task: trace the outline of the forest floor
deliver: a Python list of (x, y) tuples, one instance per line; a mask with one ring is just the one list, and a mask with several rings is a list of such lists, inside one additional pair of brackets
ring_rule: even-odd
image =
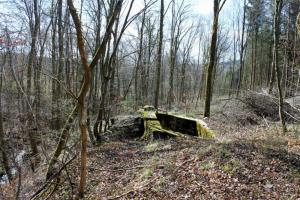
[(90, 152), (90, 163), (94, 163), (89, 167), (90, 177), (87, 199), (204, 199), (300, 199), (300, 162), (299, 157), (282, 149), (287, 144), (277, 139), (273, 141), (252, 140), (217, 142), (212, 140), (188, 139), (176, 139), (178, 140), (158, 141), (146, 144), (145, 143), (128, 141), (108, 143)]
[[(234, 122), (224, 111), (207, 120), (208, 125), (216, 132), (216, 138), (210, 140), (192, 137), (166, 140), (146, 141), (123, 139), (106, 141), (100, 145), (89, 148), (88, 175), (86, 194), (85, 199), (223, 199), (300, 199), (300, 145), (289, 145), (291, 141), (297, 140), (295, 133), (299, 132), (299, 125), (289, 125), (290, 132), (285, 135), (280, 135), (280, 125), (275, 122), (271, 122), (264, 119), (250, 119), (244, 117), (242, 121)], [(79, 177), (79, 158), (67, 166), (58, 182), (36, 199), (44, 199), (55, 186), (55, 191), (49, 199), (69, 199), (75, 196)], [(23, 190), (24, 199), (28, 199), (43, 184), (42, 175), (26, 180), (28, 184)]]
[[(288, 147), (288, 140), (292, 140), (292, 135), (280, 136), (276, 124), (266, 126), (260, 125), (243, 128), (233, 133), (233, 127), (217, 126), (218, 121), (212, 120), (208, 122), (223, 131), (218, 133), (215, 140), (206, 140), (197, 138), (183, 139), (160, 140), (149, 142), (127, 140), (117, 141), (110, 141), (91, 149), (89, 153), (88, 184), (86, 199), (300, 199), (300, 146)], [(52, 199), (68, 199), (76, 190), (77, 176), (61, 179), (62, 187), (58, 188)], [(69, 174), (79, 174), (78, 167), (80, 162), (76, 161), (69, 168)], [(222, 132), (231, 128), (231, 132)]]
[[(223, 135), (222, 140), (184, 139), (161, 140), (148, 143), (137, 141), (112, 141), (92, 149), (89, 153), (89, 175), (86, 199), (300, 199), (300, 167), (299, 149), (287, 150), (287, 137), (275, 135), (273, 131), (257, 127), (250, 137), (241, 139), (242, 134), (233, 138)], [(53, 197), (60, 199), (69, 197), (70, 191), (65, 179), (65, 187), (60, 187)], [(69, 174), (78, 174), (78, 163), (73, 163), (73, 167), (69, 167), (75, 172)], [(71, 179), (76, 181), (76, 176)]]

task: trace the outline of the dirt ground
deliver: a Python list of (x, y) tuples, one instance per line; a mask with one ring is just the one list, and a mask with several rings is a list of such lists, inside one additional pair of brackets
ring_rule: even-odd
[[(232, 138), (225, 134), (220, 134), (220, 139), (206, 140), (196, 138), (163, 140), (147, 142), (128, 140), (112, 141), (90, 149), (89, 156), (88, 179), (86, 195), (85, 199), (300, 199), (300, 162), (299, 149), (291, 150), (287, 148), (287, 136), (276, 137), (277, 133), (271, 128), (256, 127), (251, 136), (247, 130), (243, 133), (241, 129), (239, 133), (231, 134)], [(75, 195), (78, 176), (71, 176), (78, 173), (79, 162), (75, 161), (68, 169), (70, 177), (64, 174), (59, 185), (51, 199), (68, 199)], [(243, 138), (246, 134), (248, 138)]]

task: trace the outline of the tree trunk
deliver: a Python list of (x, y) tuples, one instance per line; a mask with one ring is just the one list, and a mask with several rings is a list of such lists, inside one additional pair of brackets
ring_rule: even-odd
[(87, 118), (86, 107), (86, 103), (85, 99), (90, 88), (92, 71), (88, 64), (87, 55), (85, 51), (85, 47), (82, 30), (80, 19), (74, 6), (72, 0), (68, 0), (68, 4), (71, 16), (72, 16), (75, 26), (77, 37), (77, 42), (80, 55), (84, 72), (84, 77), (78, 98), (79, 123), (81, 134), (81, 159), (80, 174), (80, 178), (78, 191), (78, 195), (81, 199), (84, 195), (84, 189), (86, 184), (87, 170), (87, 153), (88, 137)]
[(34, 171), (36, 163), (38, 159), (38, 150), (36, 136), (37, 126), (37, 122), (32, 109), (30, 106), (30, 101), (32, 86), (32, 69), (35, 69), (36, 67), (37, 62), (36, 57), (37, 59), (36, 52), (36, 48), (37, 36), (40, 23), (39, 21), (38, 8), (38, 2), (39, 1), (35, 0), (33, 2), (34, 10), (33, 8), (34, 16), (34, 21), (31, 22), (32, 26), (30, 27), (31, 33), (31, 43), (29, 56), (27, 70), (27, 88), (26, 92), (28, 97), (29, 103), (28, 102), (27, 106), (28, 128), (28, 133), (31, 149), (31, 153), (33, 157), (32, 168)]
[(61, 153), (65, 147), (67, 139), (69, 135), (69, 131), (74, 120), (78, 113), (78, 105), (76, 105), (73, 109), (71, 113), (70, 113), (62, 131), (55, 151), (49, 163), (46, 175), (46, 180), (50, 179), (53, 174), (55, 165)]
[[(237, 46), (237, 39), (238, 39), (235, 33), (234, 32), (233, 45), (233, 58), (232, 69), (232, 73), (230, 83), (229, 98), (230, 98), (234, 90), (236, 89), (235, 84), (235, 68), (236, 62)], [(235, 30), (235, 25), (233, 22), (233, 30)]]
[(205, 106), (204, 111), (204, 116), (206, 117), (210, 117), (210, 108), (212, 93), (212, 85), (213, 73), (215, 65), (216, 57), (217, 46), (218, 30), (218, 21), (220, 9), (219, 7), (220, 1), (218, 0), (214, 0), (214, 14), (212, 30), (211, 42), (210, 49), (210, 55), (207, 73), (206, 86)]
[[(58, 22), (58, 58), (59, 60), (57, 70), (57, 76), (58, 80), (62, 81), (63, 79), (64, 58), (64, 41), (63, 24), (62, 13), (63, 7), (62, 9), (63, 1), (64, 0), (58, 0), (58, 6), (57, 10)], [(59, 129), (61, 128), (62, 120), (61, 104), (62, 102), (62, 88), (61, 84), (56, 84), (56, 98), (55, 96), (56, 104), (56, 116), (57, 114), (56, 123), (56, 128)]]
[[(169, 84), (169, 88), (167, 100), (168, 104), (168, 109), (170, 110), (175, 99), (174, 84), (174, 78), (175, 70), (177, 70), (176, 65), (177, 55), (179, 47), (181, 31), (180, 28), (183, 19), (181, 18), (183, 14), (183, 10), (179, 9), (176, 14), (175, 5), (175, 1), (173, 1), (172, 8), (172, 19), (171, 34), (170, 53), (170, 65)], [(177, 73), (177, 77), (180, 74), (178, 73)], [(178, 84), (177, 86), (177, 92), (178, 90)], [(179, 79), (178, 77), (176, 78)]]
[(254, 53), (253, 68), (252, 74), (251, 89), (254, 90), (255, 90), (256, 78), (257, 62), (257, 51), (258, 35), (258, 27), (255, 31), (255, 36), (254, 49)]
[(74, 117), (78, 109), (79, 117), (79, 126), (80, 128), (82, 141), (81, 142), (81, 157), (80, 178), (78, 190), (78, 195), (81, 199), (84, 195), (84, 189), (86, 184), (87, 172), (87, 154), (88, 136), (87, 117), (86, 96), (90, 89), (92, 73), (92, 70), (96, 65), (98, 61), (103, 55), (108, 39), (109, 39), (116, 16), (120, 13), (123, 1), (121, 0), (118, 1), (114, 10), (112, 17), (109, 22), (104, 36), (101, 44), (97, 50), (93, 59), (89, 66), (87, 58), (82, 30), (81, 22), (76, 10), (73, 4), (72, 0), (67, 1), (70, 13), (74, 22), (76, 31), (77, 39), (77, 43), (81, 60), (84, 73), (83, 75), (83, 79), (79, 93), (77, 98), (77, 105), (75, 106), (61, 135), (59, 143), (48, 167), (47, 178), (51, 177), (53, 173), (53, 168), (63, 148), (64, 148), (69, 131), (69, 122), (72, 122)]
[(281, 85), (281, 74), (279, 66), (279, 52), (278, 50), (279, 46), (280, 29), (280, 25), (282, 5), (282, 0), (275, 0), (274, 28), (273, 36), (274, 38), (274, 61), (273, 61), (275, 66), (277, 81), (277, 87), (279, 95), (279, 114), (282, 125), (282, 130), (284, 134), (287, 130), (284, 117), (283, 108), (283, 97)]
[[(52, 34), (51, 41), (52, 47), (51, 52), (52, 70), (52, 74), (55, 75), (57, 74), (56, 52), (56, 35), (57, 21), (55, 16), (53, 16), (52, 23)], [(52, 117), (51, 122), (51, 128), (57, 130), (58, 130), (58, 127), (56, 123), (57, 121), (56, 95), (57, 89), (56, 91), (57, 85), (57, 83), (55, 79), (52, 79), (52, 94), (51, 109), (51, 113)], [(55, 6), (53, 2), (52, 9), (52, 15), (54, 15), (55, 11)]]
[[(272, 58), (271, 69), (271, 73), (269, 83), (268, 93), (271, 94), (272, 94), (275, 80), (276, 80), (276, 73), (274, 59), (275, 55), (273, 54), (275, 53), (274, 46), (274, 37), (272, 43), (273, 43), (272, 48)], [(273, 25), (272, 29), (274, 32), (275, 17), (273, 17)]]
[[(143, 49), (144, 31), (145, 22), (146, 8), (143, 13), (141, 26), (140, 31), (139, 45), (138, 54), (137, 65), (135, 69), (135, 80), (134, 84), (135, 94), (135, 107), (137, 108), (141, 102), (140, 103), (141, 98), (144, 98), (140, 95), (139, 94), (139, 88), (142, 89), (144, 88), (138, 86), (139, 84), (139, 70), (143, 71), (144, 66), (143, 65)], [(143, 85), (143, 83), (142, 83), (144, 79), (143, 78), (145, 77), (141, 76), (141, 85)], [(143, 74), (142, 72), (141, 75)]]
[(164, 14), (164, 0), (161, 0), (160, 17), (160, 24), (159, 33), (158, 50), (157, 56), (156, 71), (156, 85), (155, 94), (154, 107), (157, 109), (159, 105), (160, 86), (161, 71), (162, 65), (162, 48), (163, 38)]
[(237, 90), (237, 97), (239, 96), (242, 85), (243, 80), (243, 76), (244, 60), (244, 52), (245, 46), (244, 42), (245, 30), (246, 12), (246, 0), (244, 0), (243, 13), (243, 14), (242, 31), (240, 47), (240, 61), (239, 76)]
[(4, 67), (6, 60), (6, 55), (4, 55), (3, 62), (0, 66), (1, 67), (0, 72), (0, 149), (2, 157), (2, 162), (1, 162), (4, 168), (4, 169), (9, 181), (11, 181), (13, 177), (12, 178), (12, 174), (10, 170), (8, 156), (6, 152), (7, 147), (5, 142), (3, 122), (2, 109), (2, 98), (3, 94), (2, 93), (3, 77)]

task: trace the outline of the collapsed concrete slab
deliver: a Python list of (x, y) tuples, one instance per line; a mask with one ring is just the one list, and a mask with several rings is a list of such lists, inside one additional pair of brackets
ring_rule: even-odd
[(155, 111), (147, 107), (139, 111), (142, 117), (144, 125), (144, 133), (142, 138), (145, 139), (167, 138), (174, 137), (186, 137), (193, 136), (205, 138), (213, 138), (214, 134), (208, 127), (206, 123), (202, 120), (188, 117), (181, 115), (160, 111)]
[[(144, 108), (139, 110), (138, 115), (130, 116), (125, 116), (119, 117), (114, 125), (110, 128), (109, 133), (110, 138), (111, 137), (123, 139), (122, 138), (132, 139), (130, 138), (140, 138), (144, 140), (167, 139), (174, 137), (190, 137), (213, 138), (215, 134), (209, 129), (206, 123), (202, 120), (194, 118), (187, 117), (183, 115), (174, 114), (162, 111), (157, 111), (151, 106), (145, 106)], [(108, 134), (105, 135), (108, 136)]]

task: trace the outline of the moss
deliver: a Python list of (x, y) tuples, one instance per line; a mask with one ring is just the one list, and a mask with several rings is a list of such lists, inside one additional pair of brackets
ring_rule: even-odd
[(207, 146), (209, 147), (204, 148), (200, 148), (197, 152), (198, 158), (201, 159), (206, 156), (212, 151), (213, 151), (213, 148), (215, 148), (211, 145)]
[[(153, 135), (154, 133), (164, 135), (167, 137), (185, 137), (184, 135), (178, 132), (175, 132), (170, 130), (164, 129), (162, 128), (160, 123), (158, 120), (152, 119), (149, 120), (149, 119), (144, 118), (144, 124), (145, 130), (144, 134), (142, 138), (144, 140), (151, 140), (153, 139)], [(147, 116), (149, 116), (148, 114)]]
[(209, 129), (200, 123), (199, 122), (195, 122), (197, 123), (197, 129), (199, 137), (206, 138), (214, 138), (214, 133)]
[(227, 162), (220, 166), (220, 169), (226, 173), (232, 175), (234, 175), (238, 170), (238, 169), (242, 168), (242, 165), (239, 160), (237, 160), (233, 158), (234, 159), (231, 159)]
[(232, 172), (232, 166), (227, 163), (225, 164), (220, 166), (220, 169), (226, 173), (229, 174)]
[(146, 152), (153, 152), (157, 150), (158, 148), (158, 143), (152, 143), (148, 144), (145, 148)]
[(224, 147), (226, 146), (221, 145), (221, 146), (216, 153), (216, 157), (222, 159), (227, 159), (231, 157), (231, 153)]
[(155, 114), (155, 112), (145, 111), (143, 111), (142, 114), (142, 116), (144, 119), (148, 119), (157, 120), (157, 118)]
[(156, 166), (159, 161), (159, 157), (155, 155), (152, 157), (152, 165), (155, 166)]
[(154, 155), (151, 160), (151, 165), (148, 169), (147, 167), (142, 174), (142, 180), (147, 180), (151, 177), (153, 176), (154, 172), (155, 169), (159, 160), (159, 157), (155, 156), (157, 155)]
[(197, 136), (204, 138), (214, 138), (214, 133), (207, 127), (205, 123), (200, 120), (180, 115), (169, 114), (161, 112), (156, 112), (152, 110), (148, 111), (150, 109), (141, 109), (139, 111), (144, 121), (144, 126), (145, 130), (144, 134), (142, 138), (144, 140), (150, 140), (154, 139), (154, 135), (158, 135), (158, 138), (181, 137), (187, 137), (187, 135)]
[(158, 184), (160, 187), (165, 187), (167, 184), (166, 178), (164, 177), (160, 177)]
[(144, 180), (147, 180), (151, 177), (153, 176), (153, 169), (151, 168), (146, 169), (143, 173), (142, 176), (143, 181)]
[(201, 170), (207, 171), (215, 167), (215, 162), (211, 161), (209, 161), (209, 162), (201, 164), (200, 167)]

